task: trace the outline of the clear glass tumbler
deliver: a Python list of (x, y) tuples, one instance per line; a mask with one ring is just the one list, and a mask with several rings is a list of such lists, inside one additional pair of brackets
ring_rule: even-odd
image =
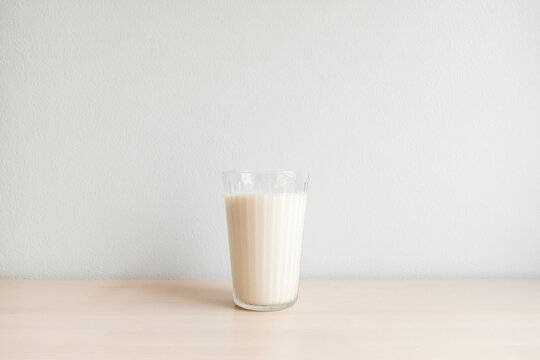
[(234, 300), (237, 305), (245, 309), (263, 311), (280, 310), (291, 306), (297, 301), (298, 293), (299, 275), (307, 191), (309, 176), (307, 172), (287, 171), (227, 171), (223, 173), (233, 286)]

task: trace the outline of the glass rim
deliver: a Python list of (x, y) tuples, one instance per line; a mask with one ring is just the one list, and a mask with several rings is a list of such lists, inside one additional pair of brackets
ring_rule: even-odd
[(222, 176), (237, 175), (241, 174), (264, 175), (276, 175), (281, 174), (288, 175), (292, 175), (296, 177), (304, 177), (308, 179), (310, 175), (308, 171), (300, 170), (289, 170), (282, 169), (278, 170), (228, 170), (222, 171)]

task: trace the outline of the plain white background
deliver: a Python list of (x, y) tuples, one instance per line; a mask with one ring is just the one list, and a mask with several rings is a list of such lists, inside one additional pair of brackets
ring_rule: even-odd
[(0, 1), (0, 276), (4, 278), (226, 278), (230, 276), (221, 173), (225, 169), (298, 169), (311, 171), (302, 268), (303, 278), (540, 277), (540, 1), (119, 1)]

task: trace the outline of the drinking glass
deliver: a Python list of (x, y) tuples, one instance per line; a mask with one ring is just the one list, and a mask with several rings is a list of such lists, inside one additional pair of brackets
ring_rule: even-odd
[(240, 307), (251, 310), (264, 311), (280, 310), (292, 306), (297, 301), (298, 293), (299, 275), (307, 191), (309, 176), (308, 172), (292, 171), (225, 171), (223, 175), (230, 255), (233, 283), (233, 295), (235, 303)]

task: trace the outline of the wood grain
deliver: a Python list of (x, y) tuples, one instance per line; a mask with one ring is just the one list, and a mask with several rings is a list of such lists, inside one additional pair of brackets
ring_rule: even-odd
[(246, 311), (232, 305), (231, 283), (227, 281), (70, 281), (0, 280), (0, 360), (29, 359), (361, 359), (540, 359), (540, 280), (450, 280), (362, 281), (301, 281), (299, 302), (292, 308), (278, 312), (264, 313)]

